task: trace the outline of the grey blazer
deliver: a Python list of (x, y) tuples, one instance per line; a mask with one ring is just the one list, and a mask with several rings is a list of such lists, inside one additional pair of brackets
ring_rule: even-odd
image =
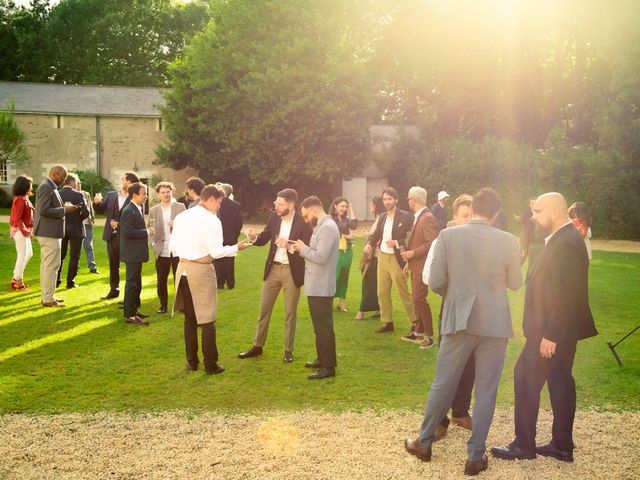
[(485, 336), (504, 338), (513, 338), (513, 329), (506, 289), (518, 290), (522, 284), (518, 241), (516, 237), (479, 220), (472, 220), (469, 224), (445, 229), (441, 231), (436, 245), (429, 275), (429, 286), (437, 293), (443, 296), (443, 307), (441, 333), (445, 335), (464, 330), (468, 333)]
[(302, 247), (299, 255), (305, 259), (304, 291), (306, 296), (321, 297), (333, 297), (336, 291), (336, 272), (340, 234), (337, 226), (331, 216), (327, 215), (320, 219), (312, 234), (309, 244)]
[(65, 210), (63, 202), (57, 190), (57, 187), (53, 181), (47, 177), (42, 181), (37, 190), (34, 217), (34, 236), (38, 237), (61, 238), (65, 237)]
[[(162, 205), (158, 204), (150, 208), (149, 213), (149, 220), (154, 220), (154, 227), (157, 232), (153, 235), (149, 235), (149, 241), (152, 246), (153, 252), (156, 259), (159, 257), (163, 249), (164, 241), (164, 222), (162, 212)], [(186, 208), (181, 202), (173, 202), (171, 205), (171, 210), (170, 219), (173, 220), (180, 213), (186, 210)]]

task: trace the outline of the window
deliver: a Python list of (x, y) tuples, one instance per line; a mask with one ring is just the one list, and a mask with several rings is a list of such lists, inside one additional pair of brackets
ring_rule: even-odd
[(8, 177), (9, 172), (8, 171), (8, 165), (6, 161), (0, 161), (0, 183), (4, 183), (4, 184), (8, 183), (9, 179)]
[(160, 131), (164, 131), (163, 121), (162, 118), (158, 118), (157, 126), (157, 130)]
[(64, 127), (64, 117), (61, 115), (55, 115), (53, 119), (53, 128), (56, 129), (63, 129)]

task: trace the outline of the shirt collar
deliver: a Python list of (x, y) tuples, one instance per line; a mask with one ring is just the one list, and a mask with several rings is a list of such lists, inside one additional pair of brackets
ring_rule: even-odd
[(418, 211), (416, 213), (415, 211), (414, 218), (417, 219), (427, 207), (426, 206), (422, 208)]

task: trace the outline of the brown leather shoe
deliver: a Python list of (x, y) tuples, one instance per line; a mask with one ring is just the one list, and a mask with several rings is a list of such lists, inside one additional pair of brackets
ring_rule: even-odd
[(447, 433), (447, 427), (446, 427), (442, 425), (438, 425), (435, 432), (435, 441), (438, 441), (442, 439)]
[(136, 316), (131, 317), (127, 317), (125, 320), (126, 323), (130, 323), (138, 325), (148, 326), (149, 322), (146, 321), (136, 315)]
[(42, 302), (42, 307), (60, 308), (65, 307), (65, 305), (55, 300), (51, 302)]
[(473, 461), (471, 460), (467, 460), (465, 465), (464, 474), (470, 476), (474, 476), (478, 474), (483, 471), (487, 470), (488, 466), (488, 460), (485, 454), (481, 459)]
[(239, 354), (238, 353), (238, 358), (242, 359), (254, 357), (261, 355), (262, 355), (263, 351), (262, 347), (257, 346), (253, 346), (248, 350), (246, 351)]
[(393, 332), (394, 330), (394, 326), (392, 322), (388, 323), (385, 323), (379, 328), (375, 330), (375, 333), (380, 333)]
[(470, 416), (460, 417), (453, 417), (452, 415), (451, 419), (451, 423), (455, 425), (457, 425), (463, 428), (468, 430), (472, 430), (472, 420)]
[(427, 462), (431, 460), (432, 451), (431, 450), (431, 446), (424, 446), (420, 444), (418, 440), (405, 439), (404, 443), (404, 447), (407, 452), (415, 456), (421, 460)]

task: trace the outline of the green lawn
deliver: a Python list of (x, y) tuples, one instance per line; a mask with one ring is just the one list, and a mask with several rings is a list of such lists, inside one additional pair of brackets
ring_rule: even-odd
[[(194, 411), (248, 412), (315, 408), (330, 411), (355, 410), (422, 409), (433, 374), (437, 350), (420, 351), (417, 346), (398, 340), (408, 326), (396, 300), (396, 332), (392, 335), (374, 335), (377, 320), (355, 321), (353, 317), (359, 304), (360, 276), (357, 267), (363, 240), (357, 242), (347, 303), (350, 312), (334, 314), (339, 365), (337, 378), (319, 382), (307, 381), (303, 362), (314, 358), (314, 337), (304, 296), (300, 304), (294, 364), (282, 363), (283, 311), (281, 299), (277, 303), (264, 356), (240, 361), (235, 354), (250, 347), (255, 330), (266, 247), (242, 251), (236, 261), (237, 288), (219, 295), (218, 345), (226, 373), (208, 378), (202, 371), (186, 374), (181, 316), (153, 315), (147, 328), (125, 324), (115, 303), (98, 300), (108, 289), (108, 271), (104, 241), (100, 240), (102, 229), (96, 229), (96, 245), (101, 277), (89, 274), (83, 255), (78, 282), (82, 287), (73, 291), (59, 290), (58, 295), (66, 300), (67, 309), (53, 310), (39, 308), (38, 269), (38, 243), (34, 242), (35, 255), (29, 265), (25, 280), (36, 287), (28, 294), (15, 294), (8, 289), (16, 253), (5, 223), (0, 226), (0, 264), (5, 272), (0, 292), (0, 413), (13, 412), (39, 413), (89, 411), (158, 411), (170, 409), (188, 409)], [(596, 252), (591, 267), (591, 302), (600, 336), (580, 343), (574, 369), (578, 390), (579, 407), (609, 410), (640, 410), (640, 332), (627, 340), (617, 348), (626, 366), (618, 367), (605, 342), (618, 339), (640, 322), (640, 254)], [(513, 404), (512, 369), (523, 342), (521, 323), (523, 291), (511, 295), (516, 339), (510, 342), (497, 402), (502, 408)], [(157, 308), (154, 266), (145, 264), (141, 311), (151, 313)], [(433, 314), (439, 310), (439, 301), (430, 293)]]

